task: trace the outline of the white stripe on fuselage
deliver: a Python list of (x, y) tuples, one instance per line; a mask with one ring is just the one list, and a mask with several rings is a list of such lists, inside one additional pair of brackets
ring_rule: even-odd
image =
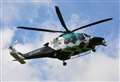
[(71, 42), (70, 42), (67, 44), (66, 45), (64, 41), (66, 40), (62, 37), (58, 37), (60, 38), (55, 39), (52, 41), (50, 41), (50, 45), (48, 45), (52, 48), (56, 50), (61, 49), (63, 49), (67, 47), (71, 47), (78, 46), (79, 45), (81, 41), (78, 39), (77, 40), (75, 43)]

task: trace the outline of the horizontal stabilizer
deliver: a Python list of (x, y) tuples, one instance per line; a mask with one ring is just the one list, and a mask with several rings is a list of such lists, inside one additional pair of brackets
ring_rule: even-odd
[(24, 64), (26, 63), (23, 58), (20, 57), (17, 53), (11, 52), (10, 51), (10, 55), (16, 59), (19, 63)]

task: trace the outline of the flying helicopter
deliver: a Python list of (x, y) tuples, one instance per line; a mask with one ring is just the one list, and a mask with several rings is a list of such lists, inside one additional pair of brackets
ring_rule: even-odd
[(26, 63), (25, 60), (40, 58), (53, 58), (58, 59), (62, 61), (63, 61), (63, 65), (66, 66), (67, 64), (66, 60), (71, 59), (71, 57), (76, 56), (80, 54), (84, 53), (88, 51), (91, 51), (96, 52), (96, 47), (100, 45), (106, 46), (106, 42), (104, 38), (102, 37), (93, 37), (85, 33), (76, 33), (76, 31), (95, 25), (101, 23), (112, 20), (112, 18), (108, 18), (97, 21), (86, 25), (84, 25), (80, 27), (73, 30), (68, 29), (68, 28), (65, 23), (63, 19), (63, 17), (58, 6), (55, 6), (55, 10), (57, 15), (59, 19), (61, 24), (65, 30), (64, 31), (54, 30), (38, 28), (28, 27), (20, 26), (16, 27), (19, 29), (23, 29), (37, 31), (47, 32), (54, 33), (62, 33), (57, 37), (52, 40), (53, 41), (46, 42), (43, 46), (43, 47), (37, 49), (23, 54), (24, 53), (19, 52), (12, 46), (9, 47), (10, 51), (10, 55), (15, 58), (15, 61), (17, 61), (22, 64), (25, 64)]

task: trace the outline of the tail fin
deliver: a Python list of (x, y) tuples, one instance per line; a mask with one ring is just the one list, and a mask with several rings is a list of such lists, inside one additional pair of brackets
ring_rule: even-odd
[(10, 50), (10, 54), (14, 59), (15, 57), (15, 61), (16, 59), (19, 63), (23, 64), (27, 63), (24, 61), (24, 59), (23, 55), (19, 52), (16, 51), (15, 48), (14, 49), (11, 45), (9, 48), (11, 51)]

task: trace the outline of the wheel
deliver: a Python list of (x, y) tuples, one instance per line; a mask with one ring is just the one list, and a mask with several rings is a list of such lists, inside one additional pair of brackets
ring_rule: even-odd
[(92, 49), (93, 52), (96, 52), (96, 49)]
[(63, 66), (66, 66), (68, 64), (65, 62), (63, 62)]

